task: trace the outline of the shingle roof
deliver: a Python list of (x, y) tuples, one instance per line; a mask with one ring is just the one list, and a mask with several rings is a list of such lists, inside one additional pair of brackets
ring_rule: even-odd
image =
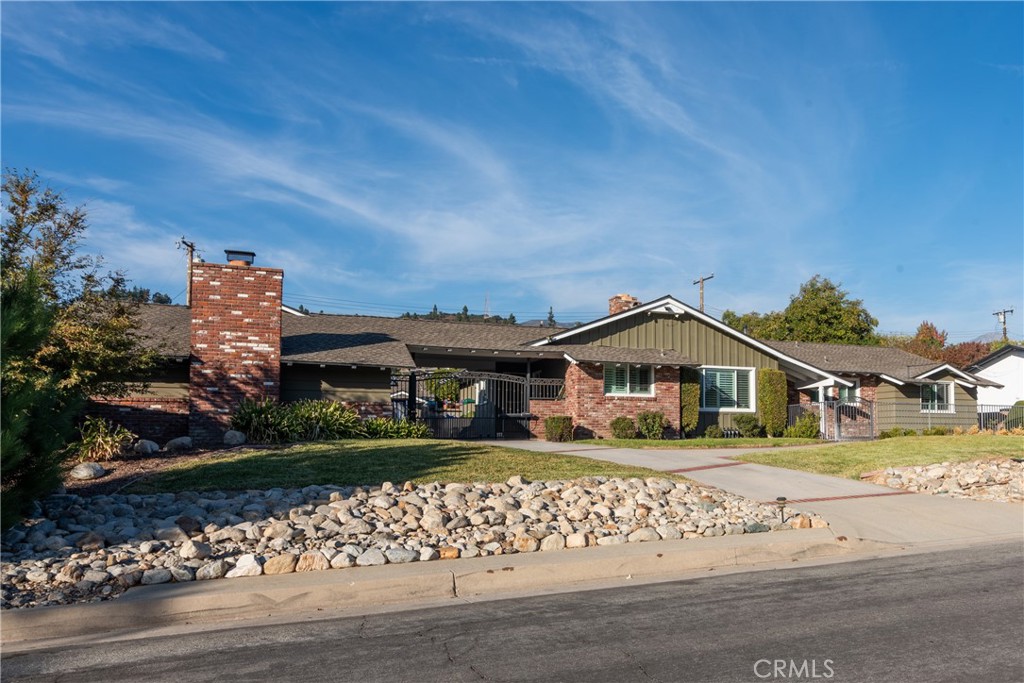
[(783, 353), (830, 372), (846, 374), (883, 374), (902, 381), (910, 381), (922, 374), (943, 364), (896, 348), (873, 346), (863, 346), (821, 343), (778, 341), (763, 342)]
[[(334, 364), (374, 365), (394, 367), (415, 367), (408, 345), (493, 350), (517, 350), (546, 335), (561, 332), (562, 328), (525, 328), (514, 325), (417, 320), (363, 316), (321, 314), (301, 317), (292, 315), (282, 315), (282, 361)], [(148, 346), (167, 356), (187, 357), (190, 352), (191, 309), (186, 306), (148, 304), (140, 306), (140, 325)]]
[(190, 355), (190, 340), (191, 308), (179, 305), (146, 304), (139, 307), (139, 323), (144, 346), (153, 350), (163, 356), (171, 357), (186, 358)]
[(679, 366), (698, 366), (698, 363), (674, 350), (644, 349), (638, 349), (591, 345), (552, 345), (543, 348), (550, 350), (561, 351), (575, 361), (584, 362), (638, 363), (656, 365)]

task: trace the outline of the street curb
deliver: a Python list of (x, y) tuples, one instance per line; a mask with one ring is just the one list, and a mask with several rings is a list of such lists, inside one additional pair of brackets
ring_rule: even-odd
[(186, 624), (205, 624), (333, 609), (353, 609), (486, 596), (500, 597), (504, 593), (577, 589), (596, 582), (637, 579), (671, 579), (696, 569), (733, 567), (834, 556), (867, 550), (859, 543), (838, 542), (830, 528), (629, 544), (581, 549), (336, 570), (140, 587), (131, 589), (121, 597), (107, 602), (4, 611), (0, 617), (0, 644), (130, 632)]

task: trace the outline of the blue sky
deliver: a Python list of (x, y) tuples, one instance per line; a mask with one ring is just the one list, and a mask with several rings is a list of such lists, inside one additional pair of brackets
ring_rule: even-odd
[(536, 4), (4, 3), (2, 9), (2, 165), (33, 170), (90, 214), (89, 246), (139, 284), (183, 299), (185, 258), (174, 242), (185, 234), (209, 261), (222, 261), (224, 248), (252, 249), (260, 264), (285, 268), (285, 301), (318, 310), (390, 315), (411, 311), (472, 309), (525, 319), (545, 316), (550, 305), (561, 322), (602, 316), (610, 295), (625, 291), (645, 300), (668, 293), (696, 305), (696, 277), (714, 273), (705, 293), (708, 312), (782, 309), (801, 284), (817, 272), (839, 282), (880, 320), (879, 330), (911, 332), (927, 318), (960, 342), (998, 329), (993, 311), (1012, 307), (1011, 336), (1024, 338), (1024, 15), (1022, 3), (788, 4)]

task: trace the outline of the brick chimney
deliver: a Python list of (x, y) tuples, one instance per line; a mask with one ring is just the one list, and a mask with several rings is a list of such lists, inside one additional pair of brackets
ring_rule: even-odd
[(228, 264), (194, 264), (192, 270), (191, 360), (189, 394), (189, 431), (196, 445), (219, 445), (230, 423), (230, 417), (244, 398), (280, 398), (281, 307), (283, 271), (278, 269), (254, 267), (254, 253), (227, 250)]
[(628, 294), (621, 293), (615, 295), (609, 299), (609, 315), (614, 315), (628, 310), (640, 305), (641, 303), (638, 299)]

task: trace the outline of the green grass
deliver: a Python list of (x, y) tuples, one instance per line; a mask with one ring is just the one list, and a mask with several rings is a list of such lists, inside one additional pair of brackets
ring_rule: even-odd
[(771, 448), (799, 446), (821, 444), (820, 440), (814, 439), (792, 438), (700, 438), (669, 440), (629, 439), (585, 439), (572, 442), (604, 446), (615, 448), (679, 449), (734, 448)]
[(308, 443), (272, 449), (235, 451), (175, 465), (129, 487), (127, 493), (147, 493), (216, 490), (236, 490), (302, 487), (310, 485), (373, 485), (388, 481), (400, 484), (406, 480), (416, 483), (443, 482), (502, 482), (515, 475), (521, 475), (530, 480), (568, 479), (587, 476), (630, 477), (668, 477), (665, 473), (639, 467), (631, 467), (574, 456), (530, 452), (473, 443), (435, 440), (348, 440), (344, 441)]
[(832, 445), (827, 447), (775, 452), (753, 452), (737, 456), (737, 460), (856, 479), (864, 473), (891, 467), (922, 465), (944, 462), (961, 462), (997, 456), (1024, 458), (1024, 437), (987, 435), (964, 435), (960, 436), (928, 436), (906, 437)]

